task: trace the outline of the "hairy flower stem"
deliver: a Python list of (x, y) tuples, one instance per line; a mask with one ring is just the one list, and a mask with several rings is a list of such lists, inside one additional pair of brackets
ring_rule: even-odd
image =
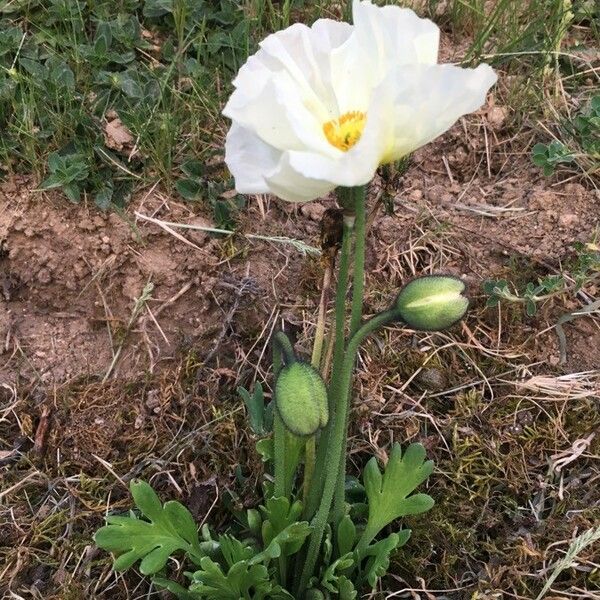
[[(276, 498), (284, 495), (285, 483), (285, 428), (281, 419), (277, 411), (274, 411), (274, 421), (273, 426), (274, 434), (274, 494)], [(273, 347), (273, 367), (275, 379), (276, 379), (283, 364), (281, 342), (278, 333), (275, 337)]]
[[(355, 240), (353, 262), (352, 296), (350, 330), (350, 336), (354, 335), (360, 326), (363, 306), (366, 229), (366, 186), (352, 188), (355, 218), (354, 227), (354, 234)], [(345, 423), (344, 429), (345, 433), (342, 446), (340, 464), (333, 505), (331, 520), (334, 525), (344, 516), (346, 460), (346, 444), (350, 412), (350, 402), (348, 402), (343, 416)]]
[(335, 388), (339, 391), (335, 398), (336, 419), (330, 436), (326, 459), (325, 480), (321, 500), (316, 514), (311, 523), (313, 529), (309, 539), (309, 544), (303, 570), (300, 579), (296, 597), (301, 598), (313, 574), (327, 522), (337, 482), (345, 437), (346, 421), (343, 417), (346, 413), (350, 387), (355, 361), (359, 346), (368, 335), (385, 324), (397, 318), (396, 311), (389, 310), (377, 315), (367, 322), (351, 337), (344, 355), (342, 367), (340, 373), (340, 385)]
[[(274, 497), (280, 497), (284, 495), (285, 487), (285, 428), (279, 415), (275, 409), (274, 414), (273, 430), (274, 444)], [(273, 347), (273, 366), (275, 380), (283, 366), (281, 340), (280, 342), (279, 333), (275, 336)], [(287, 565), (284, 556), (279, 557), (279, 576), (281, 582), (285, 582), (287, 578)]]
[(315, 466), (310, 489), (304, 509), (304, 518), (309, 519), (313, 517), (321, 498), (322, 484), (326, 458), (332, 428), (335, 421), (335, 409), (336, 379), (339, 379), (339, 374), (344, 355), (346, 302), (346, 296), (348, 284), (350, 253), (352, 243), (353, 225), (345, 222), (344, 225), (335, 302), (335, 328), (334, 357), (331, 382), (328, 389), (329, 412), (329, 422), (327, 427), (322, 431), (318, 446)]
[(355, 238), (353, 277), (353, 287), (350, 330), (350, 336), (354, 335), (360, 326), (362, 316), (364, 288), (365, 246), (366, 238), (366, 186), (352, 188), (354, 198), (355, 216), (356, 214), (354, 228)]

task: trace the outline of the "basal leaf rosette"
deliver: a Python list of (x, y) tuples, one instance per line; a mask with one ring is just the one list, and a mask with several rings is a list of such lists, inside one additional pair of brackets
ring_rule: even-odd
[(418, 17), (413, 11), (395, 6), (376, 7), (367, 1), (353, 3), (353, 25), (322, 18), (310, 27), (297, 23), (264, 39), (257, 53), (249, 58), (233, 82), (235, 89), (222, 113), (233, 121), (226, 142), (226, 162), (235, 179), (236, 190), (249, 194), (272, 193), (287, 201), (305, 202), (324, 195), (339, 186), (352, 187), (369, 183), (379, 165), (398, 160), (431, 141), (452, 126), (458, 118), (481, 107), (487, 92), (497, 79), (493, 70), (485, 63), (472, 70), (438, 62), (439, 29), (433, 22)]

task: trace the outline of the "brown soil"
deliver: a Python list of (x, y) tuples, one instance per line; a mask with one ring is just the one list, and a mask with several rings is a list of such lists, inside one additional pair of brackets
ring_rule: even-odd
[[(6, 475), (8, 510), (1, 508), (0, 521), (10, 524), (0, 536), (7, 567), (0, 570), (0, 588), (36, 598), (125, 598), (126, 580), (111, 583), (107, 561), (92, 549), (90, 534), (100, 523), (109, 499), (114, 510), (124, 510), (129, 502), (123, 482), (142, 473), (170, 495), (178, 496), (202, 517), (210, 507), (213, 487), (234, 488), (236, 464), (251, 473), (241, 501), (251, 506), (256, 501), (254, 485), (260, 472), (237, 402), (231, 400), (236, 384), (268, 380), (270, 332), (282, 324), (297, 337), (298, 348), (308, 354), (322, 271), (321, 263), (287, 244), (177, 230), (189, 243), (138, 217), (135, 212), (167, 221), (210, 226), (203, 206), (184, 204), (152, 189), (140, 192), (124, 215), (102, 213), (85, 205), (72, 206), (59, 196), (40, 194), (29, 179), (16, 179), (0, 186), (0, 381), (1, 387), (0, 472)], [(523, 517), (511, 520), (493, 500), (498, 489), (520, 507), (541, 490), (549, 454), (567, 450), (596, 427), (600, 361), (600, 320), (586, 315), (566, 325), (568, 363), (559, 365), (559, 345), (551, 324), (599, 295), (598, 282), (545, 303), (534, 318), (525, 317), (522, 305), (485, 310), (481, 282), (491, 276), (523, 283), (558, 271), (573, 257), (573, 242), (590, 242), (600, 224), (600, 194), (583, 180), (543, 179), (531, 165), (526, 150), (512, 151), (504, 130), (508, 111), (492, 103), (479, 114), (463, 121), (439, 141), (416, 154), (407, 173), (391, 185), (395, 215), (385, 215), (379, 206), (369, 236), (366, 313), (373, 313), (388, 304), (403, 281), (423, 272), (452, 272), (467, 279), (474, 302), (472, 315), (461, 328), (440, 336), (414, 335), (391, 329), (378, 344), (369, 344), (361, 365), (353, 457), (360, 466), (363, 446), (381, 454), (389, 438), (423, 440), (447, 473), (461, 465), (456, 481), (465, 496), (455, 499), (444, 483), (437, 484), (438, 497), (476, 503), (479, 490), (492, 504), (480, 515), (467, 508), (474, 524), (451, 531), (438, 524), (414, 533), (430, 539), (431, 546), (414, 544), (415, 564), (398, 566), (395, 586), (405, 587), (402, 572), (429, 574), (434, 585), (474, 591), (523, 590), (525, 576), (512, 573), (511, 552), (523, 557), (522, 573), (543, 569), (546, 546), (590, 522), (583, 513), (576, 524), (561, 517), (541, 533)], [(313, 246), (319, 244), (319, 220), (332, 199), (298, 208), (265, 198), (242, 214), (239, 232), (298, 238)], [(567, 392), (553, 396), (534, 376), (544, 376), (556, 387), (559, 375), (586, 372)], [(485, 462), (479, 472), (469, 470), (497, 441), (507, 459), (498, 472)], [(566, 486), (594, 480), (598, 465), (574, 466)], [(146, 305), (129, 327), (135, 301), (149, 281), (155, 286)], [(492, 529), (504, 545), (495, 553), (480, 552), (483, 537)], [(518, 438), (534, 426), (543, 427), (559, 430), (554, 439)], [(461, 587), (460, 578), (470, 568), (485, 582)], [(573, 499), (574, 512), (599, 500), (588, 495)], [(386, 186), (380, 179), (371, 189), (372, 207)], [(456, 538), (461, 548), (426, 549)], [(576, 405), (567, 404), (573, 389), (585, 392)], [(116, 350), (123, 350), (104, 384)], [(63, 545), (56, 552), (47, 542), (54, 537)], [(479, 554), (473, 559), (469, 545), (476, 540)], [(9, 550), (20, 543), (23, 553)], [(50, 517), (63, 514), (54, 526)]]
[[(232, 302), (243, 286), (242, 312), (247, 312), (246, 325), (260, 327), (271, 303), (268, 297), (275, 282), (282, 283), (292, 277), (294, 269), (281, 270), (287, 258), (285, 253), (272, 249), (266, 256), (263, 248), (236, 248), (234, 243), (213, 237), (199, 230), (188, 234), (189, 246), (154, 224), (136, 218), (134, 210), (156, 218), (211, 228), (211, 222), (183, 204), (156, 193), (142, 194), (126, 215), (104, 214), (84, 205), (74, 206), (57, 196), (41, 196), (27, 180), (15, 180), (0, 188), (0, 238), (2, 242), (0, 269), (3, 296), (1, 305), (0, 336), (3, 342), (0, 377), (12, 383), (18, 378), (48, 384), (62, 382), (82, 376), (101, 377), (106, 373), (115, 350), (123, 343), (125, 348), (111, 376), (131, 378), (173, 361), (180, 351), (194, 349), (200, 361), (210, 354), (217, 359), (213, 346), (224, 338), (223, 331)], [(128, 326), (136, 302), (149, 282), (153, 285), (151, 297), (130, 332)]]
[[(141, 195), (126, 215), (104, 214), (86, 206), (72, 206), (58, 196), (41, 196), (27, 180), (14, 180), (0, 188), (0, 278), (3, 300), (0, 306), (0, 339), (4, 341), (0, 375), (9, 382), (19, 377), (48, 383), (65, 381), (82, 375), (103, 376), (124, 336), (126, 350), (112, 374), (132, 376), (173, 360), (179, 350), (194, 347), (201, 357), (209, 352), (222, 333), (222, 324), (248, 267), (249, 282), (245, 292), (261, 299), (251, 307), (257, 311), (251, 327), (262, 327), (273, 300), (291, 299), (299, 291), (294, 273), (304, 269), (302, 256), (288, 247), (258, 242), (242, 248), (199, 231), (186, 234), (190, 246), (154, 224), (135, 217), (135, 211), (164, 220), (211, 227), (210, 220), (192, 208), (155, 192)], [(432, 149), (418, 152), (396, 195), (396, 216), (379, 216), (372, 227), (376, 243), (385, 252), (372, 251), (371, 266), (375, 274), (395, 273), (395, 279), (387, 280), (393, 286), (401, 285), (401, 278), (418, 274), (424, 266), (410, 246), (410, 237), (431, 238), (431, 226), (444, 228), (453, 248), (448, 256), (439, 248), (439, 261), (429, 264), (432, 269), (452, 269), (478, 287), (484, 278), (501, 274), (512, 258), (525, 277), (559, 272), (561, 263), (572, 257), (574, 241), (590, 242), (600, 221), (600, 192), (575, 182), (558, 184), (539, 177), (536, 170), (527, 166), (525, 157), (485, 152), (482, 132), (456, 128)], [(271, 202), (264, 215), (251, 204), (242, 231), (303, 236), (309, 244), (318, 245), (317, 231), (324, 204), (316, 203), (297, 210)], [(148, 281), (154, 286), (148, 305), (134, 325), (134, 335), (125, 335), (134, 305)], [(599, 358), (583, 352), (581, 370), (600, 367)], [(470, 126), (478, 130), (486, 126), (483, 120)], [(423, 256), (435, 251), (435, 240), (432, 245)]]

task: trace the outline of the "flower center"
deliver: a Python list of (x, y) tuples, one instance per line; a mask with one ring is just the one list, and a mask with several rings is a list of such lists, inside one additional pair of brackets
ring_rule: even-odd
[(326, 137), (330, 144), (345, 152), (355, 145), (361, 137), (366, 123), (366, 114), (359, 111), (349, 111), (338, 118), (327, 122), (323, 126), (323, 130)]

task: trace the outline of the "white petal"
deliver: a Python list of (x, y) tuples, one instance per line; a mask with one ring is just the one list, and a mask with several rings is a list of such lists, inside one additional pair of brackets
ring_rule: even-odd
[(353, 28), (348, 24), (321, 18), (310, 28), (302, 24), (295, 24), (284, 30), (271, 35), (261, 42), (259, 51), (243, 65), (233, 83), (236, 88), (243, 88), (248, 97), (257, 97), (265, 82), (275, 74), (285, 72), (296, 82), (306, 100), (335, 113), (338, 107), (330, 104), (336, 100), (331, 85), (328, 58), (332, 50), (345, 42)]
[(341, 152), (329, 143), (323, 133), (323, 124), (330, 119), (328, 114), (320, 115), (308, 109), (295, 82), (285, 70), (272, 75), (257, 97), (249, 100), (242, 89), (235, 90), (222, 113), (244, 127), (251, 130), (266, 143), (282, 151), (311, 149), (333, 157)]
[(399, 65), (420, 63), (427, 64), (437, 64), (439, 41), (439, 28), (432, 21), (418, 17), (411, 9), (394, 6), (386, 6), (382, 8), (372, 5), (369, 0), (363, 1), (354, 0), (353, 7), (353, 18), (355, 29), (355, 34), (363, 46), (364, 51), (374, 55), (383, 76), (392, 68)]
[[(430, 66), (416, 65), (401, 67), (384, 82), (380, 87), (394, 90), (393, 114), (389, 115), (390, 125), (386, 141), (387, 149), (381, 161), (388, 162), (398, 159), (426, 144), (446, 131), (462, 116), (478, 109), (484, 104), (487, 92), (496, 81), (497, 77), (492, 68), (485, 64), (480, 65), (475, 69), (465, 69), (452, 65), (447, 64)], [(381, 89), (375, 93), (386, 93)]]
[(265, 174), (275, 170), (281, 158), (281, 152), (266, 144), (255, 134), (237, 124), (233, 123), (227, 135), (225, 147), (225, 161), (235, 180), (235, 187), (238, 192), (248, 194), (268, 193), (270, 190), (264, 178)]
[(290, 151), (289, 158), (291, 166), (297, 171), (308, 177), (313, 177), (331, 182), (337, 186), (352, 187), (366, 184), (373, 178), (378, 167), (389, 146), (389, 137), (393, 114), (394, 87), (389, 86), (380, 86), (378, 93), (374, 93), (366, 112), (367, 116), (365, 128), (359, 141), (346, 152), (341, 152), (335, 157), (326, 156), (312, 152)]
[(331, 154), (331, 149), (323, 144), (322, 125), (338, 115), (338, 109), (331, 81), (328, 58), (332, 48), (346, 40), (352, 28), (348, 24), (322, 19), (309, 28), (301, 24), (296, 24), (282, 31), (267, 37), (261, 44), (261, 49), (247, 61), (234, 81), (235, 90), (222, 113), (252, 130), (266, 142), (283, 150), (309, 146)]
[(313, 200), (326, 195), (336, 187), (334, 183), (304, 176), (296, 170), (290, 165), (288, 153), (283, 156), (275, 172), (271, 175), (266, 177), (271, 193), (285, 200), (292, 202), (305, 202)]
[(298, 24), (294, 25), (279, 33), (267, 37), (260, 45), (268, 59), (272, 70), (285, 70), (296, 83), (302, 92), (303, 100), (309, 109), (319, 111), (322, 119), (337, 113), (337, 107), (331, 81), (328, 58), (332, 50), (345, 42), (353, 29), (349, 24), (321, 18), (311, 28)]
[(394, 70), (400, 65), (417, 64), (436, 64), (439, 42), (439, 29), (431, 20), (419, 18), (412, 10), (394, 6), (376, 7), (368, 1), (361, 2), (355, 0), (353, 6), (354, 29), (352, 34), (343, 45), (333, 50), (331, 56), (331, 66), (333, 81), (340, 113), (355, 110), (364, 111), (369, 104), (374, 89)]

